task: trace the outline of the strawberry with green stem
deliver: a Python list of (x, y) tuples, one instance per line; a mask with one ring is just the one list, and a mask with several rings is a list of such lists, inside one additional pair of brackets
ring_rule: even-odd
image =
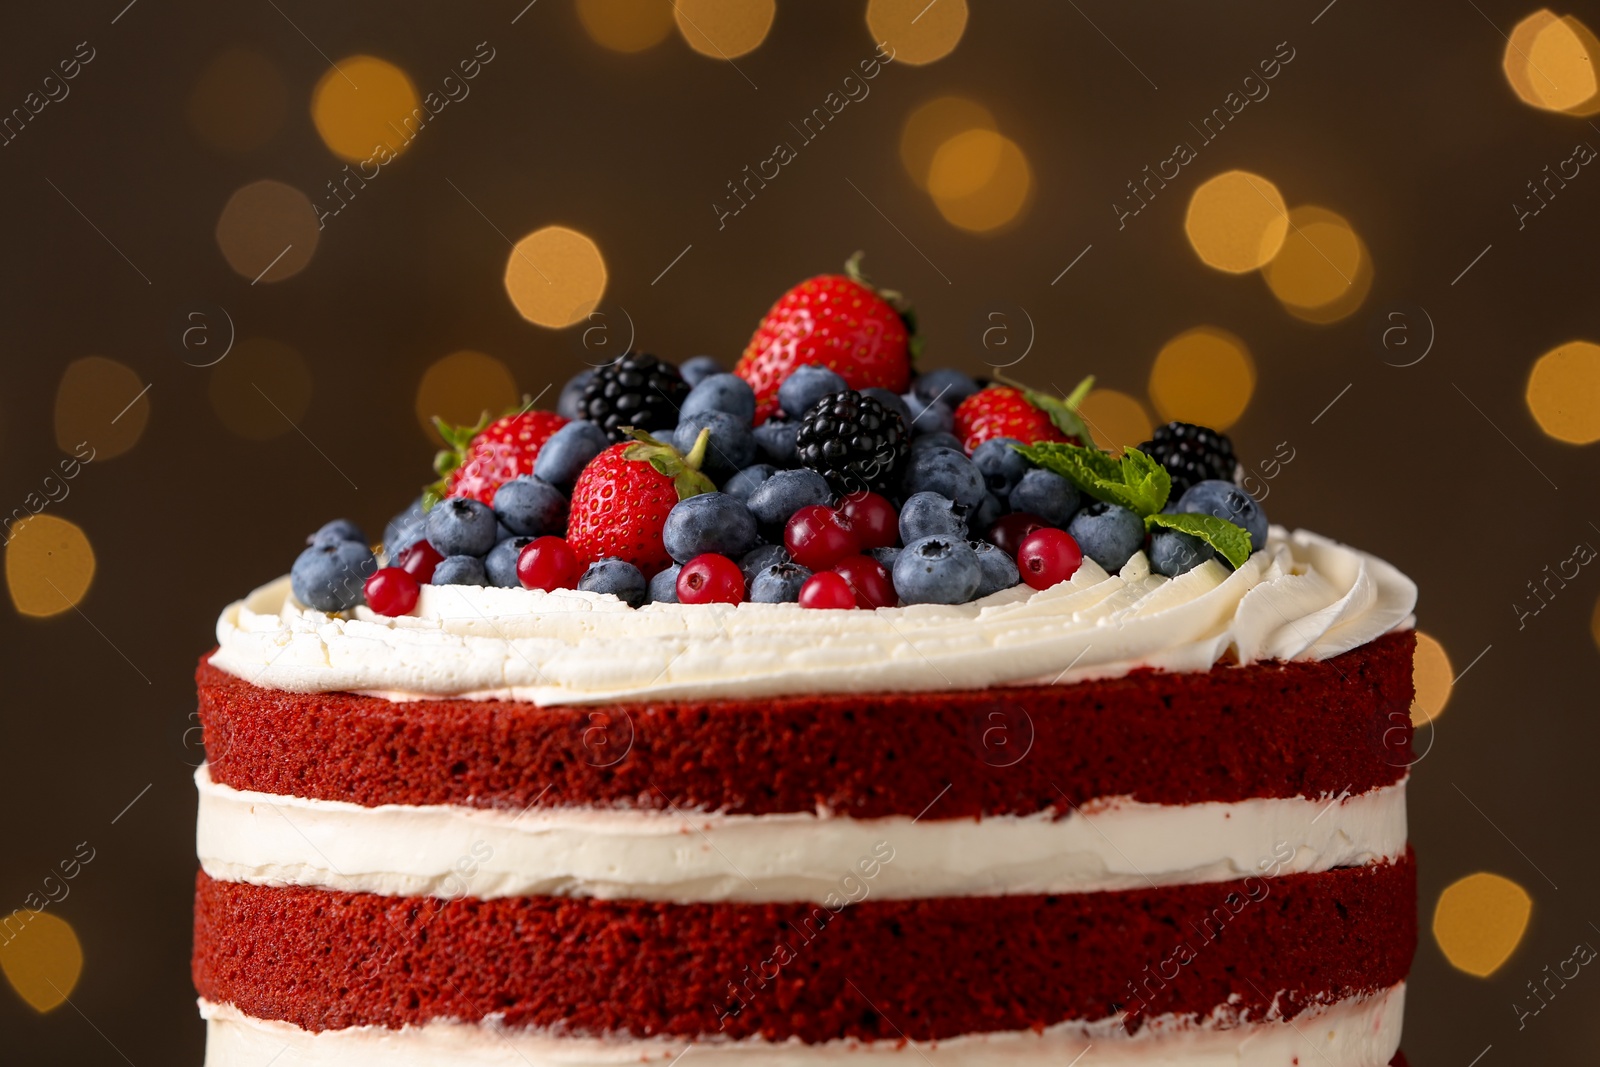
[(541, 446), (570, 420), (551, 411), (531, 410), (531, 400), (525, 407), (491, 422), (486, 412), (475, 426), (451, 426), (435, 416), (433, 423), (448, 447), (436, 454), (434, 466), (441, 479), (428, 488), (424, 498), (430, 503), (449, 497), (469, 497), (490, 505), (496, 490), (507, 481), (533, 473), (534, 462)]
[(954, 432), (969, 455), (983, 442), (994, 438), (1009, 437), (1027, 444), (1046, 442), (1088, 443), (1092, 437), (1077, 410), (1093, 386), (1094, 376), (1085, 377), (1064, 399), (1024, 387), (997, 374), (998, 383), (969, 395), (956, 409), (954, 415)]
[(672, 563), (662, 540), (668, 514), (680, 500), (716, 490), (714, 484), (700, 470), (710, 440), (710, 428), (702, 429), (687, 455), (642, 431), (629, 428), (633, 440), (612, 445), (590, 462), (578, 477), (570, 501), (567, 540), (584, 564), (613, 556), (637, 566), (647, 579)]

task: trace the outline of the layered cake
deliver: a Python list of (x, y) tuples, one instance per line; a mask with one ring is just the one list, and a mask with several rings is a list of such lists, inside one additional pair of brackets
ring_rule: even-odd
[(1415, 929), (1415, 872), (1405, 833), (1415, 586), (1383, 561), (1320, 536), (1267, 525), (1260, 504), (1233, 483), (1232, 445), (1216, 431), (1175, 423), (1115, 457), (1091, 446), (1075, 402), (947, 371), (913, 373), (902, 312), (853, 273), (813, 279), (780, 299), (732, 372), (632, 355), (574, 381), (555, 412), (524, 411), (446, 436), (441, 479), (374, 544), (342, 519), (317, 530), (289, 573), (227, 607), (196, 674), (208, 761), (200, 770), (194, 969), (212, 1065), (607, 1065), (709, 1059), (725, 1064), (1383, 1065), (1396, 1058)]

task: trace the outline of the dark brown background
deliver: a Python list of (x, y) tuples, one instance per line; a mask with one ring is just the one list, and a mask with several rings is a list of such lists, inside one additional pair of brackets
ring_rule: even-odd
[[(88, 353), (119, 359), (152, 384), (150, 426), (131, 453), (88, 467), (56, 512), (89, 532), (100, 569), (81, 612), (27, 621), (5, 607), (0, 913), (9, 912), (82, 839), (99, 851), (56, 912), (77, 928), (88, 962), (71, 1004), (42, 1017), (0, 990), (0, 1026), (7, 1062), (198, 1064), (203, 1040), (186, 974), (192, 871), (191, 670), (224, 603), (285, 570), (309, 528), (345, 512), (374, 528), (424, 481), (431, 448), (412, 414), (418, 376), (444, 353), (470, 347), (501, 357), (531, 393), (580, 369), (572, 339), (522, 322), (501, 289), (507, 244), (447, 183), (453, 180), (509, 236), (561, 221), (596, 238), (612, 271), (607, 301), (629, 309), (645, 346), (668, 357), (737, 354), (760, 313), (783, 288), (865, 246), (875, 275), (919, 300), (931, 364), (982, 369), (973, 326), (995, 305), (1027, 307), (1039, 332), (1024, 378), (1064, 382), (1086, 372), (1141, 397), (1153, 353), (1178, 330), (1209, 322), (1242, 335), (1260, 368), (1259, 390), (1233, 436), (1247, 458), (1290, 440), (1298, 457), (1273, 486), (1271, 518), (1354, 542), (1397, 563), (1421, 585), (1420, 622), (1466, 667), (1410, 793), (1425, 921), (1442, 886), (1478, 868), (1511, 876), (1536, 897), (1533, 925), (1517, 954), (1489, 981), (1454, 972), (1424, 933), (1405, 1028), (1413, 1064), (1530, 1063), (1592, 1061), (1600, 979), (1585, 973), (1519, 1033), (1511, 1002), (1580, 940), (1596, 942), (1594, 649), (1589, 624), (1600, 581), (1588, 571), (1521, 632), (1511, 605), (1529, 579), (1596, 533), (1595, 453), (1543, 438), (1521, 399), (1530, 361), (1557, 342), (1600, 336), (1594, 290), (1600, 177), (1585, 173), (1521, 233), (1510, 205), (1528, 179), (1600, 130), (1520, 104), (1499, 72), (1503, 32), (1532, 8), (1483, 0), (1400, 6), (1341, 0), (1312, 25), (1325, 1), (1214, 5), (979, 3), (956, 53), (923, 69), (894, 64), (725, 231), (716, 231), (710, 200), (873, 49), (859, 2), (783, 2), (767, 43), (738, 64), (759, 87), (673, 39), (631, 57), (595, 46), (563, 0), (482, 5), (139, 2), (101, 0), (8, 12), (0, 46), (0, 108), (9, 109), (81, 39), (99, 51), (71, 92), (1, 153), (1, 501), (9, 512), (58, 459), (50, 415), (63, 366)], [(272, 176), (313, 193), (340, 167), (314, 133), (307, 102), (327, 60), (365, 51), (397, 62), (424, 88), (485, 39), (497, 60), (325, 233), (311, 266), (289, 281), (252, 287), (225, 265), (212, 236), (222, 203), (242, 183)], [(1182, 210), (1195, 183), (1232, 166), (1270, 176), (1292, 204), (1317, 203), (1346, 215), (1369, 245), (1377, 274), (1359, 313), (1324, 329), (1288, 317), (1260, 282), (1203, 269), (1181, 235)], [(945, 223), (898, 163), (898, 130), (915, 105), (947, 91), (980, 99), (1028, 154), (1039, 188), (1024, 223), (997, 237), (966, 236)], [(227, 308), (242, 335), (276, 337), (305, 354), (315, 382), (302, 430), (259, 444), (230, 434), (209, 406), (206, 371), (184, 366), (171, 324), (199, 300)], [(286, 73), (289, 119), (263, 150), (238, 159), (207, 149), (187, 127), (183, 109), (202, 65), (229, 45), (261, 50)], [(1154, 206), (1117, 233), (1110, 201), (1283, 40), (1298, 53), (1264, 102), (1250, 107)], [(1369, 326), (1386, 309), (1421, 305), (1438, 328), (1430, 357), (1407, 370), (1386, 366)], [(151, 280), (146, 283), (48, 183), (52, 180)], [(847, 177), (886, 211), (904, 238), (850, 188)], [(1089, 243), (1094, 248), (1057, 286), (1049, 282)], [(689, 243), (694, 247), (655, 287), (650, 281)], [(114, 827), (109, 821), (148, 783), (153, 787)], [(1489, 243), (1494, 247), (1457, 285), (1450, 282)]]

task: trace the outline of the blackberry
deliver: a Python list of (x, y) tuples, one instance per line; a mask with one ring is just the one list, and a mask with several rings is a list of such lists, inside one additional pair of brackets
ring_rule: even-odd
[(909, 449), (909, 436), (900, 415), (873, 399), (850, 389), (823, 398), (806, 411), (797, 433), (796, 444), (799, 464), (824, 476), (832, 488), (843, 495), (866, 490), (883, 492), (895, 483)]
[(1154, 431), (1153, 438), (1140, 446), (1140, 450), (1158, 462), (1169, 472), (1172, 482), (1170, 499), (1175, 500), (1196, 483), (1211, 479), (1233, 480), (1237, 464), (1231, 441), (1226, 435), (1207, 427), (1181, 422), (1170, 422)]
[(581, 416), (600, 427), (613, 443), (628, 439), (621, 427), (629, 426), (646, 431), (670, 430), (677, 425), (680, 408), (690, 388), (674, 365), (647, 354), (629, 352), (613, 362), (595, 369), (583, 387), (581, 403)]

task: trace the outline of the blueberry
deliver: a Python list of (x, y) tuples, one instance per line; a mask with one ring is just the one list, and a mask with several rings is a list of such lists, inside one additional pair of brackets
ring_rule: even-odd
[(953, 408), (942, 401), (925, 401), (912, 392), (903, 396), (911, 417), (907, 425), (913, 434), (940, 433), (949, 433), (954, 426)]
[(723, 369), (718, 360), (709, 355), (697, 355), (685, 360), (678, 368), (681, 376), (692, 388), (707, 378), (722, 373)]
[(467, 555), (452, 555), (445, 558), (436, 565), (430, 581), (434, 585), (460, 585), (483, 586), (489, 584), (483, 558)]
[(1022, 444), (1017, 439), (1006, 437), (996, 437), (982, 442), (972, 453), (971, 460), (981, 473), (990, 492), (1002, 497), (1008, 497), (1031, 468), (1027, 460), (1011, 446)]
[(1143, 545), (1145, 534), (1144, 521), (1132, 511), (1119, 505), (1096, 501), (1086, 506), (1073, 517), (1066, 530), (1077, 542), (1084, 555), (1092, 559), (1109, 573), (1117, 573)]
[(891, 390), (880, 387), (867, 387), (858, 391), (863, 395), (875, 399), (888, 410), (892, 410), (900, 415), (903, 423), (910, 425), (910, 410), (902, 397)]
[(903, 603), (961, 604), (972, 600), (982, 583), (982, 570), (979, 558), (962, 536), (935, 535), (916, 540), (907, 545), (894, 562), (893, 583)]
[(418, 532), (418, 536), (411, 538), (412, 542), (420, 537), (420, 531), (425, 519), (425, 514), (422, 504), (422, 496), (415, 499), (403, 510), (392, 517), (386, 525), (383, 532), (383, 545), (388, 549), (410, 536), (414, 532)]
[(442, 556), (466, 555), (482, 557), (498, 542), (496, 516), (489, 506), (468, 497), (454, 497), (438, 502), (428, 513), (425, 525), (427, 539)]
[(337, 519), (326, 523), (306, 539), (307, 546), (325, 542), (353, 541), (366, 545), (367, 541), (365, 534), (353, 521), (346, 519)]
[(555, 487), (534, 476), (520, 476), (504, 483), (496, 491), (493, 498), (493, 509), (497, 518), (512, 535), (530, 536), (559, 535), (564, 533), (567, 513), (567, 500)]
[(800, 426), (799, 421), (770, 419), (754, 429), (753, 433), (762, 457), (768, 461), (781, 467), (794, 465), (797, 461), (797, 438)]
[(1008, 511), (1005, 503), (993, 493), (988, 493), (969, 517), (968, 524), (970, 530), (979, 534), (985, 533)]
[(825, 397), (846, 390), (849, 386), (839, 374), (819, 364), (805, 364), (792, 371), (779, 387), (778, 398), (780, 407), (791, 419), (798, 420), (816, 403)]
[(398, 559), (407, 550), (417, 543), (426, 539), (424, 527), (417, 525), (398, 532), (394, 541), (386, 540), (382, 546), (385, 565), (398, 565)]
[(662, 534), (663, 544), (674, 560), (682, 564), (701, 554), (710, 553), (736, 558), (749, 551), (757, 543), (757, 526), (755, 517), (745, 505), (728, 493), (715, 492), (696, 495), (679, 501), (669, 513)]
[(979, 386), (970, 376), (952, 368), (944, 368), (925, 373), (917, 377), (912, 385), (912, 393), (926, 402), (939, 401), (953, 409), (969, 396), (978, 391)]
[(1180, 531), (1159, 527), (1151, 531), (1149, 554), (1152, 569), (1157, 573), (1170, 577), (1176, 577), (1198, 566), (1209, 559), (1220, 559), (1215, 550), (1199, 538)]
[(1009, 496), (1011, 509), (1038, 515), (1052, 526), (1064, 527), (1079, 508), (1081, 497), (1076, 487), (1067, 479), (1053, 472), (1040, 469), (1030, 469), (1022, 477)]
[(831, 503), (833, 495), (827, 481), (820, 473), (804, 468), (790, 470), (780, 470), (763, 482), (751, 495), (748, 502), (749, 508), (763, 528), (773, 531), (781, 530), (795, 512), (805, 506)]
[(703, 379), (691, 389), (680, 410), (680, 419), (705, 411), (720, 411), (734, 416), (747, 424), (753, 420), (756, 405), (754, 391), (744, 379), (729, 373), (715, 373)]
[(934, 432), (913, 437), (911, 448), (912, 455), (931, 448), (948, 448), (958, 451), (964, 451), (963, 442), (952, 433), (944, 432)]
[(663, 603), (679, 603), (676, 588), (676, 581), (681, 568), (681, 564), (674, 564), (659, 572), (650, 579), (648, 588), (650, 602)]
[(903, 479), (904, 492), (908, 496), (925, 491), (935, 492), (969, 508), (977, 508), (987, 491), (983, 477), (974, 464), (959, 449), (933, 448), (911, 454)]
[(776, 472), (777, 468), (768, 463), (757, 463), (742, 469), (727, 480), (723, 487), (723, 491), (741, 501), (747, 503), (754, 491)]
[(1211, 479), (1197, 483), (1186, 491), (1180, 499), (1176, 510), (1180, 513), (1207, 514), (1222, 518), (1245, 529), (1250, 535), (1252, 551), (1259, 550), (1265, 546), (1268, 533), (1268, 520), (1259, 503), (1245, 490), (1225, 480)]
[(306, 547), (299, 555), (291, 568), (291, 584), (294, 595), (303, 604), (318, 611), (331, 612), (349, 610), (364, 600), (363, 583), (376, 569), (376, 560), (368, 547), (357, 541), (326, 541)]
[(749, 586), (748, 599), (753, 602), (764, 603), (790, 603), (798, 601), (801, 588), (812, 573), (809, 569), (791, 562), (780, 562), (770, 564), (758, 571)]
[(967, 520), (968, 509), (937, 493), (925, 491), (913, 494), (905, 502), (899, 514), (899, 531), (902, 542), (907, 545), (926, 537), (937, 535), (966, 538), (968, 533)]
[(557, 413), (571, 420), (581, 419), (583, 415), (583, 396), (584, 390), (594, 372), (590, 369), (586, 369), (569, 380), (563, 387), (556, 405)]
[(611, 443), (604, 430), (595, 424), (586, 420), (579, 419), (568, 423), (555, 432), (540, 448), (535, 458), (533, 475), (545, 482), (564, 490), (569, 490), (585, 466)]
[(744, 555), (739, 561), (739, 565), (745, 577), (748, 586), (760, 571), (773, 564), (790, 562), (790, 557), (782, 545), (760, 545)]
[(584, 591), (614, 595), (636, 609), (649, 601), (649, 586), (642, 573), (635, 565), (615, 557), (606, 557), (590, 565), (579, 579), (577, 588)]
[(902, 550), (899, 546), (869, 548), (865, 554), (879, 562), (892, 575), (895, 563)]
[(980, 598), (1017, 585), (1021, 581), (1019, 569), (1011, 557), (1003, 550), (988, 542), (971, 542), (970, 546), (976, 554), (980, 565), (981, 581), (975, 597)]
[(719, 411), (702, 411), (695, 414), (684, 416), (677, 426), (673, 443), (681, 453), (687, 454), (692, 450), (702, 429), (709, 428), (712, 432), (701, 468), (715, 480), (724, 479), (752, 463), (756, 456), (756, 442), (747, 420)]
[(501, 541), (485, 556), (484, 566), (488, 584), (498, 587), (515, 588), (521, 587), (521, 582), (517, 572), (517, 563), (521, 550), (535, 538), (528, 536), (515, 536)]

